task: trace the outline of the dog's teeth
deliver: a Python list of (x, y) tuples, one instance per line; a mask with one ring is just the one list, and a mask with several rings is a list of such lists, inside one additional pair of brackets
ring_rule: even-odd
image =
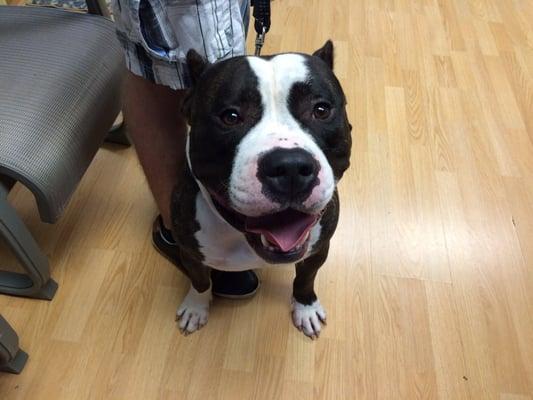
[(274, 252), (279, 251), (279, 247), (278, 249), (277, 247), (272, 245), (266, 238), (264, 235), (261, 235), (261, 241), (264, 247), (268, 250), (272, 252)]

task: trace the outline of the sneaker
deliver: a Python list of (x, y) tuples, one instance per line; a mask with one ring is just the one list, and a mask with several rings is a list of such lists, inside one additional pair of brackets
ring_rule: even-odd
[(256, 274), (253, 270), (231, 272), (212, 269), (211, 271), (212, 289), (213, 294), (220, 297), (232, 299), (243, 299), (252, 297), (257, 291), (260, 285), (259, 280)]
[[(253, 270), (240, 271), (236, 272), (219, 271), (212, 268), (211, 272), (212, 288), (212, 293), (216, 296), (233, 299), (242, 299), (252, 297), (257, 291), (259, 287), (259, 279)], [(171, 262), (179, 264), (179, 259), (177, 259), (177, 245), (172, 235), (172, 232), (166, 228), (163, 224), (160, 214), (154, 222), (152, 233), (152, 242), (157, 251)]]

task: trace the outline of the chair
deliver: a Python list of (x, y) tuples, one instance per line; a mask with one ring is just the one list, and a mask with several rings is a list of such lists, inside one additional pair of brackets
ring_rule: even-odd
[(120, 109), (120, 88), (123, 69), (121, 48), (115, 37), (113, 22), (101, 16), (45, 8), (1, 6), (0, 11), (0, 235), (18, 258), (26, 274), (0, 271), (0, 293), (49, 299), (54, 295), (58, 285), (50, 278), (48, 261), (12, 207), (7, 201), (7, 195), (14, 182), (18, 181), (27, 186), (35, 196), (42, 222), (53, 223), (57, 221), (102, 142)]
[[(35, 197), (42, 222), (55, 223), (59, 218), (119, 112), (121, 103), (120, 90), (124, 67), (121, 48), (116, 38), (112, 21), (101, 16), (46, 8), (0, 6), (0, 236), (20, 262), (25, 274), (0, 270), (0, 293), (52, 300), (57, 288), (56, 282), (51, 278), (47, 259), (18, 215), (7, 199), (8, 193), (17, 181), (26, 186)], [(17, 334), (0, 315), (0, 370), (20, 373), (28, 356), (19, 349)], [(103, 14), (102, 1), (90, 0), (88, 4), (89, 12)]]

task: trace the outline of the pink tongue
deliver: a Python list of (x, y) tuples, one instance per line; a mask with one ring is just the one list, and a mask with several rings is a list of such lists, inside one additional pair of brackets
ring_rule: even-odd
[(250, 232), (264, 235), (268, 241), (275, 244), (284, 252), (291, 250), (303, 243), (306, 239), (306, 235), (311, 229), (317, 220), (318, 216), (307, 214), (293, 210), (287, 210), (282, 212), (262, 217), (248, 217), (246, 223), (245, 229)]

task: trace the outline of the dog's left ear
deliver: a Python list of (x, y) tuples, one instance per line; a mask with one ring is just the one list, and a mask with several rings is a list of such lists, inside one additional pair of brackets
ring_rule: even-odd
[(193, 49), (190, 49), (187, 53), (186, 58), (187, 64), (189, 71), (190, 77), (193, 85), (195, 85), (202, 74), (208, 66), (209, 62), (205, 59)]
[(331, 40), (328, 40), (320, 49), (316, 50), (313, 54), (313, 56), (319, 57), (321, 59), (332, 69), (333, 69), (334, 52), (334, 48), (333, 44)]

